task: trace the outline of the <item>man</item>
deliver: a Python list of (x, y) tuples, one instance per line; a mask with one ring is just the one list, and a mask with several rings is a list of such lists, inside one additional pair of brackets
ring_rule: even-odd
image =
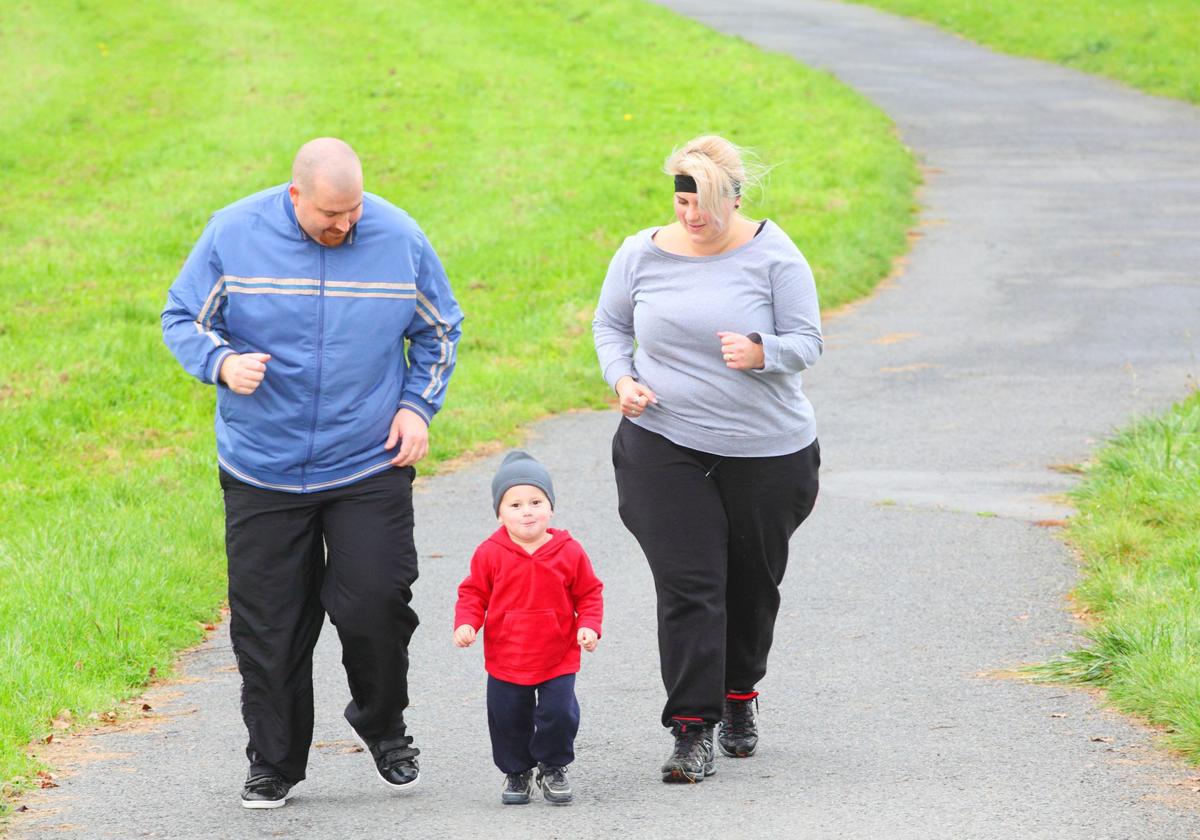
[(243, 682), (242, 705), (250, 767), (241, 797), (246, 808), (278, 808), (305, 774), (313, 726), (312, 653), (326, 612), (338, 630), (351, 694), (344, 716), (373, 758), (381, 780), (400, 791), (419, 780), (418, 752), (406, 730), (408, 643), (419, 621), (409, 604), (418, 569), (413, 537), (412, 468), (428, 451), (428, 425), (442, 404), (463, 319), (438, 258), (419, 227), (404, 212), (363, 189), (361, 164), (352, 149), (339, 139), (319, 138), (303, 145), (295, 157), (291, 182), (247, 197), (215, 213), (171, 288), (162, 319), (165, 342), (188, 372), (217, 389), (216, 436), (225, 510), (232, 643)]

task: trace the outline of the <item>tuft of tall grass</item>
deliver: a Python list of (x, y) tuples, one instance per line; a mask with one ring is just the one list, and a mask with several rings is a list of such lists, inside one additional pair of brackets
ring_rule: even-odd
[(1083, 555), (1083, 577), (1074, 595), (1096, 621), (1083, 632), (1090, 644), (1030, 670), (1036, 678), (1103, 686), (1116, 708), (1141, 716), (1165, 729), (1164, 743), (1184, 753), (1191, 762), (1200, 763), (1200, 393), (1196, 393), (1163, 416), (1143, 421), (1123, 432), (1102, 450), (1073, 495), (1079, 511), (1069, 522), (1067, 536)]

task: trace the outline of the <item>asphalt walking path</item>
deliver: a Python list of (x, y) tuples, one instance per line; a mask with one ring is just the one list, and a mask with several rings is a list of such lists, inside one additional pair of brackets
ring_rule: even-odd
[(411, 728), (423, 752), (421, 787), (401, 797), (380, 786), (339, 716), (346, 697), (336, 637), (328, 628), (318, 650), (317, 733), (308, 779), (282, 811), (244, 812), (236, 800), (244, 769), (236, 671), (224, 632), (185, 659), (185, 682), (153, 693), (147, 721), (80, 741), (59, 758), (73, 763), (56, 788), (32, 798), (13, 835), (76, 838), (461, 837), (1122, 838), (1200, 837), (1196, 772), (1153, 749), (1151, 732), (1106, 710), (1090, 692), (1028, 684), (1003, 673), (1077, 644), (1065, 597), (1075, 577), (1074, 561), (1053, 530), (1034, 523), (1063, 515), (1058, 495), (1072, 480), (1052, 466), (1081, 462), (1112, 430), (1184, 396), (1200, 368), (1200, 111), (1050, 65), (998, 55), (926, 26), (850, 5), (789, 0), (677, 1), (672, 6), (717, 28), (832, 71), (886, 109), (929, 171), (920, 237), (903, 274), (868, 301), (829, 321), (825, 358), (805, 379), (821, 424), (824, 488), (815, 513), (795, 538), (770, 673), (762, 685), (760, 754), (748, 760), (721, 759), (717, 775), (698, 786), (664, 786), (655, 772), (669, 745), (661, 728), (651, 577), (617, 518), (608, 449), (616, 414), (571, 414), (536, 426), (527, 444), (554, 473), (559, 499), (557, 522), (583, 541), (607, 585), (607, 633), (578, 680), (584, 718), (572, 775), (579, 794), (570, 808), (502, 807), (487, 740), (481, 650), (455, 650), (450, 641), (454, 592), (474, 545), (495, 526), (488, 512), (488, 482), (496, 457), (420, 484), (417, 535), (423, 569), (415, 604), (424, 621), (413, 645)]

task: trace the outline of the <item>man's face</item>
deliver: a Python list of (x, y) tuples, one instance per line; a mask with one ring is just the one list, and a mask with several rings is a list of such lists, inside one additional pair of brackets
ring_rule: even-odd
[(308, 190), (301, 190), (295, 182), (290, 186), (289, 191), (298, 222), (309, 236), (326, 247), (337, 247), (345, 242), (351, 227), (360, 220), (363, 209), (363, 197), (361, 185), (353, 189), (336, 189), (318, 177), (313, 179), (313, 184)]

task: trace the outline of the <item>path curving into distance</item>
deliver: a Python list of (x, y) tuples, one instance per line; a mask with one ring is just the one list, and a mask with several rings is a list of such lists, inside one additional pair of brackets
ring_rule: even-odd
[(527, 445), (555, 474), (558, 522), (584, 542), (607, 585), (606, 635), (579, 677), (583, 721), (573, 773), (579, 800), (571, 808), (502, 807), (487, 744), (480, 650), (458, 651), (450, 643), (454, 590), (475, 544), (495, 526), (487, 507), (495, 457), (421, 484), (416, 503), (422, 571), (414, 602), (425, 623), (413, 641), (411, 727), (423, 752), (421, 787), (404, 798), (385, 791), (352, 745), (339, 711), (347, 698), (335, 635), (327, 629), (318, 650), (317, 733), (308, 779), (281, 812), (244, 812), (236, 799), (244, 768), (234, 663), (224, 633), (184, 658), (188, 680), (150, 695), (155, 711), (139, 726), (82, 739), (49, 759), (71, 765), (59, 787), (30, 798), (13, 837), (108, 838), (590, 837), (985, 838), (1183, 838), (1200, 836), (1200, 816), (1189, 770), (1152, 748), (1150, 732), (1106, 711), (1088, 692), (1030, 685), (1002, 673), (1077, 644), (1063, 598), (1074, 582), (1074, 562), (1051, 530), (1032, 524), (1065, 512), (1054, 496), (1071, 484), (1053, 465), (1080, 462), (1114, 429), (1183, 397), (1200, 370), (1200, 110), (1040, 62), (1001, 56), (930, 27), (856, 6), (792, 0), (674, 1), (666, 4), (726, 32), (831, 71), (887, 110), (928, 170), (921, 235), (903, 273), (869, 300), (828, 322), (826, 356), (805, 381), (818, 411), (825, 468), (818, 510), (795, 538), (771, 671), (761, 687), (761, 754), (747, 761), (720, 760), (718, 775), (695, 787), (663, 786), (655, 772), (669, 745), (657, 722), (660, 701), (651, 577), (617, 516), (607, 449), (615, 414), (573, 414), (537, 425)]

